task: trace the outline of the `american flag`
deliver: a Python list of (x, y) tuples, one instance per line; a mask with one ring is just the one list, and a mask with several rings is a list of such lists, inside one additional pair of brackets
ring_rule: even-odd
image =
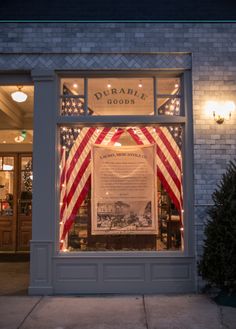
[[(181, 154), (182, 128), (179, 124), (174, 126), (136, 127), (128, 127), (116, 128), (103, 127), (95, 128), (95, 127), (71, 128), (61, 127), (61, 149), (60, 174), (60, 248), (66, 251), (66, 241), (68, 233), (74, 221), (79, 209), (91, 187), (91, 144), (114, 145), (126, 130), (138, 145), (143, 145), (156, 144), (156, 151), (157, 175), (179, 212), (182, 221), (183, 204), (182, 187), (182, 165)], [(165, 101), (163, 105), (159, 108), (159, 113), (165, 115), (171, 115), (165, 112), (170, 110), (168, 106), (174, 106), (173, 111), (176, 111), (176, 107), (179, 107), (179, 98), (177, 97), (174, 103), (172, 98)]]
[(83, 127), (79, 133), (77, 129), (78, 137), (71, 143), (72, 137), (67, 136), (73, 136), (74, 131), (72, 130), (70, 135), (67, 128), (61, 128), (66, 134), (66, 143), (64, 138), (62, 138), (63, 146), (62, 144), (60, 167), (60, 218), (61, 248), (65, 248), (67, 234), (70, 228), (73, 223), (78, 211), (86, 196), (91, 186), (91, 166), (90, 162), (91, 158), (91, 144), (114, 145), (115, 143), (123, 132), (123, 130), (119, 128), (101, 127), (103, 128), (87, 127)]
[(138, 145), (143, 145), (156, 144), (156, 153), (157, 175), (166, 191), (167, 191), (171, 199), (175, 205), (181, 217), (183, 208), (182, 185), (182, 169), (181, 152), (179, 147), (172, 135), (167, 127), (160, 126), (158, 127), (141, 127), (129, 128), (129, 132)]
[[(63, 87), (63, 96), (61, 104), (61, 114), (64, 116), (79, 116), (77, 115), (84, 116), (85, 114), (85, 106), (84, 97), (82, 94), (81, 96), (73, 95), (69, 88), (65, 85)], [(89, 108), (87, 109), (88, 115), (93, 115), (93, 111)]]

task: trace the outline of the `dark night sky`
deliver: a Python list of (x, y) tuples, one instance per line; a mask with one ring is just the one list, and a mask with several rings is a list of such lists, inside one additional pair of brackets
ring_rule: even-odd
[(0, 20), (91, 20), (232, 20), (236, 19), (236, 1), (230, 0), (221, 1), (217, 0), (155, 0), (102, 0), (98, 1), (84, 0), (14, 0), (10, 1), (4, 0), (0, 0)]

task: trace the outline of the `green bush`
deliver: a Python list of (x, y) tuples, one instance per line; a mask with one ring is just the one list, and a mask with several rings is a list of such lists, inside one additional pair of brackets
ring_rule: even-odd
[(214, 204), (208, 211), (209, 218), (204, 231), (205, 235), (203, 254), (198, 266), (199, 274), (212, 286), (220, 288), (223, 291), (230, 293), (236, 292), (236, 162), (231, 160), (220, 182), (212, 196)]

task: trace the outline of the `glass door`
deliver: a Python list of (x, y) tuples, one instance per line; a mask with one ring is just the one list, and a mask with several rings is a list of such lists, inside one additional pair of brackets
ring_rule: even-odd
[(17, 251), (28, 251), (30, 246), (29, 245), (29, 241), (31, 240), (32, 232), (32, 184), (33, 180), (32, 161), (32, 154), (20, 154), (18, 161), (18, 205), (17, 228)]
[(16, 171), (17, 163), (17, 155), (7, 154), (9, 155), (0, 155), (0, 251), (15, 251), (16, 241), (16, 235), (17, 199), (17, 195), (16, 191), (17, 187), (17, 169)]
[(0, 252), (22, 252), (29, 251), (29, 242), (31, 238), (32, 224), (32, 182), (33, 178), (32, 167), (32, 154), (0, 154)]

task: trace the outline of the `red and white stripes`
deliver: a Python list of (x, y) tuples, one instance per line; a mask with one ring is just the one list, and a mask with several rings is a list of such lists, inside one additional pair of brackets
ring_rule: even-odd
[(71, 149), (68, 157), (66, 163), (64, 163), (64, 168), (61, 160), (61, 195), (60, 224), (60, 248), (65, 250), (65, 240), (68, 232), (77, 214), (79, 208), (86, 196), (90, 188), (91, 182), (91, 166), (90, 162), (91, 156), (91, 144), (113, 145), (124, 131), (120, 129), (106, 127), (102, 128), (87, 127), (82, 129), (74, 144)]
[(179, 212), (182, 218), (183, 199), (182, 196), (182, 171), (181, 152), (179, 147), (169, 131), (166, 127), (160, 127), (156, 128), (150, 127), (141, 127), (113, 128), (106, 127), (100, 128), (90, 127), (86, 127), (82, 129), (70, 151), (66, 161), (66, 150), (62, 148), (61, 152), (60, 171), (60, 236), (61, 241), (60, 248), (64, 250), (66, 245), (65, 241), (70, 228), (74, 221), (80, 206), (84, 200), (91, 186), (91, 166), (90, 162), (91, 156), (91, 144), (113, 145), (126, 130), (138, 145), (157, 144), (157, 149), (156, 154), (157, 174), (164, 187), (168, 193)]
[(183, 206), (182, 187), (182, 171), (181, 152), (179, 147), (172, 136), (169, 131), (166, 127), (160, 127), (156, 128), (148, 127), (137, 127), (135, 128), (128, 128), (128, 131), (137, 144), (142, 145), (153, 144), (157, 144), (156, 152), (157, 174), (164, 187), (168, 193), (176, 207), (179, 211), (181, 216)]

